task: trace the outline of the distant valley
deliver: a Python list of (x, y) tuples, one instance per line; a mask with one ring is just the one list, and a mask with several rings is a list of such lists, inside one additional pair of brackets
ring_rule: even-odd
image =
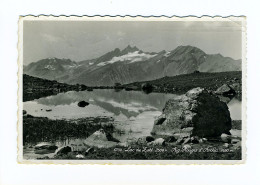
[(167, 76), (173, 76), (191, 73), (195, 71), (208, 72), (241, 71), (241, 60), (235, 60), (229, 57), (224, 57), (220, 54), (207, 54), (200, 49), (192, 46), (180, 46), (171, 51), (151, 52), (146, 52), (141, 50), (136, 47), (127, 46), (125, 49), (121, 50), (117, 48), (95, 59), (76, 62), (69, 59), (47, 58), (30, 64), (24, 67), (24, 73), (32, 76), (72, 84), (84, 84), (88, 86), (112, 86), (116, 83), (125, 84), (140, 81), (144, 81), (153, 80)]

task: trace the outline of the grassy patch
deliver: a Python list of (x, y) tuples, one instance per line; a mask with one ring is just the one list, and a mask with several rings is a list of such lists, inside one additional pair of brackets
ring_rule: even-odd
[(98, 130), (102, 128), (108, 132), (113, 132), (114, 128), (113, 124), (105, 124), (114, 120), (107, 117), (83, 118), (71, 120), (52, 120), (45, 117), (35, 117), (28, 115), (23, 117), (23, 141), (24, 145), (28, 143), (34, 143), (46, 141), (49, 142), (59, 141), (68, 139), (73, 138), (85, 138), (89, 136)]
[[(173, 93), (184, 93), (193, 88), (200, 87), (204, 88), (208, 90), (215, 90), (224, 84), (226, 84), (230, 85), (234, 83), (238, 83), (241, 84), (242, 76), (242, 72), (240, 71), (232, 71), (234, 72), (229, 72), (209, 73), (205, 73), (203, 72), (186, 74), (175, 76), (167, 77), (167, 76), (159, 79), (148, 81), (140, 82), (136, 82), (128, 84), (123, 85), (124, 87), (133, 86), (137, 87), (140, 91), (141, 89), (142, 84), (147, 83), (151, 84), (155, 87), (153, 90), (154, 92)], [(242, 92), (237, 92), (238, 94)]]

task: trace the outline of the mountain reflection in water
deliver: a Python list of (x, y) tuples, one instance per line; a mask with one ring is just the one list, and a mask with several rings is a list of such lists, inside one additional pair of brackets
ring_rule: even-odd
[[(146, 94), (139, 91), (124, 91), (124, 90), (117, 92), (112, 89), (100, 89), (102, 90), (87, 91), (75, 92), (77, 91), (72, 91), (44, 98), (40, 98), (40, 99), (23, 103), (24, 107), (28, 114), (30, 114), (34, 116), (47, 117), (51, 119), (70, 119), (86, 117), (105, 116), (109, 116), (115, 118), (115, 126), (119, 131), (117, 137), (124, 141), (132, 137), (138, 137), (146, 135), (150, 135), (153, 125), (155, 117), (160, 115), (168, 99), (177, 96), (173, 94), (155, 93)], [(233, 98), (228, 104), (232, 119), (241, 119), (241, 101)], [(89, 105), (83, 108), (77, 106), (78, 101), (85, 101), (90, 103)]]
[[(135, 115), (135, 117), (143, 112), (148, 111), (161, 111), (163, 108), (167, 100), (177, 95), (172, 94), (168, 94), (156, 93), (146, 94), (142, 92), (138, 91), (124, 91), (116, 92), (111, 89), (107, 90), (95, 90), (90, 92), (88, 91), (84, 91), (78, 92), (72, 91), (65, 93), (61, 93), (57, 95), (39, 99), (34, 101), (28, 102), (28, 107), (26, 102), (24, 102), (24, 106), (28, 108), (32, 102), (37, 103), (37, 106), (52, 109), (52, 111), (55, 111), (55, 107), (60, 106), (64, 107), (69, 106), (74, 107), (80, 101), (86, 101), (90, 103), (90, 105), (99, 107), (107, 112), (111, 113), (115, 116), (123, 115), (129, 118)], [(79, 110), (83, 110), (83, 112), (87, 112), (88, 106), (84, 108), (79, 108)], [(45, 111), (43, 111), (42, 114), (45, 114)], [(65, 109), (62, 114), (66, 112)], [(83, 113), (82, 117), (85, 117)], [(43, 115), (47, 117), (49, 115)]]

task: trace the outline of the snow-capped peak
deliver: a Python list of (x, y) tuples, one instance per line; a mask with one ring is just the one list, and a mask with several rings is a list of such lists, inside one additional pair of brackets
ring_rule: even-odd
[(135, 52), (130, 52), (124, 55), (116, 57), (114, 57), (110, 60), (105, 62), (102, 62), (96, 65), (100, 66), (104, 66), (108, 64), (112, 64), (116, 62), (120, 62), (127, 61), (130, 63), (141, 62), (139, 61), (144, 61), (155, 56), (156, 56), (156, 54), (152, 55), (152, 54), (145, 53), (138, 51), (133, 51)]

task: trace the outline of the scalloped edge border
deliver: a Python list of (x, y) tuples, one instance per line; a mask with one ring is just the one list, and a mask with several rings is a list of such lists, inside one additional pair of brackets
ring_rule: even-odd
[[(156, 16), (146, 16), (138, 15), (134, 16), (128, 15), (81, 15), (82, 16), (74, 15), (43, 15), (45, 14), (33, 15), (30, 14), (26, 15), (20, 15), (18, 23), (18, 44), (17, 42), (18, 58), (17, 62), (18, 66), (18, 71), (17, 75), (18, 79), (17, 83), (18, 87), (17, 96), (17, 104), (18, 108), (17, 113), (17, 160), (18, 164), (59, 164), (66, 165), (64, 164), (77, 165), (92, 165), (96, 164), (101, 165), (234, 165), (245, 164), (246, 160), (246, 137), (247, 133), (246, 129), (247, 121), (246, 105), (247, 101), (247, 60), (246, 56), (247, 50), (247, 33), (246, 16), (243, 15), (237, 16), (232, 15), (228, 16), (218, 16), (220, 15), (212, 16), (207, 15), (197, 16), (193, 15), (183, 16), (175, 16), (177, 15), (169, 16), (164, 15)], [(242, 106), (242, 160), (23, 160), (22, 133), (22, 88), (23, 80), (21, 76), (23, 69), (23, 21), (30, 21), (210, 21), (241, 21), (242, 33)]]

